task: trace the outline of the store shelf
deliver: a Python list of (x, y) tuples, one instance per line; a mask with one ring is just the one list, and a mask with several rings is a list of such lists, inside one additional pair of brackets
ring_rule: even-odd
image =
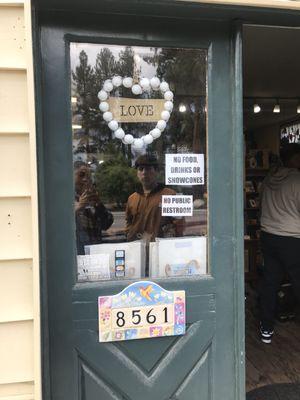
[(256, 177), (264, 176), (268, 173), (268, 169), (246, 169), (246, 176), (253, 177), (253, 176)]
[[(257, 218), (260, 208), (258, 207), (250, 207), (250, 202), (255, 201), (255, 205), (259, 205), (259, 198), (260, 194), (257, 189), (266, 175), (268, 171), (267, 169), (245, 169), (245, 184), (244, 195), (245, 205), (244, 210), (246, 221), (245, 220), (246, 233), (252, 237), (244, 238), (245, 254), (245, 279), (249, 282), (254, 282), (258, 279), (257, 272), (257, 259), (260, 249), (260, 239), (256, 238), (256, 233), (260, 231), (260, 223)], [(255, 223), (247, 223), (247, 221), (252, 219), (258, 221)], [(252, 186), (254, 190), (251, 190)]]

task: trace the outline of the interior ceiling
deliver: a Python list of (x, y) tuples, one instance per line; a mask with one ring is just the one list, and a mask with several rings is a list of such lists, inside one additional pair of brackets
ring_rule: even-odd
[[(243, 75), (244, 95), (244, 127), (248, 130), (253, 130), (270, 125), (283, 123), (300, 118), (300, 114), (297, 114), (298, 99), (300, 99), (300, 29), (294, 28), (270, 27), (246, 26), (244, 29), (243, 52)], [(273, 113), (274, 104), (276, 99), (279, 99), (281, 108), (280, 114)], [(253, 106), (254, 102), (261, 106), (261, 113), (253, 114)], [(283, 98), (294, 98), (289, 100)], [(245, 99), (248, 97), (252, 99)]]

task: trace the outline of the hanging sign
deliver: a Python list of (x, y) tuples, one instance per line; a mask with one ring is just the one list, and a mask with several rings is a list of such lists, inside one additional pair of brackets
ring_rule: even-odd
[(150, 281), (140, 281), (132, 284), (127, 287), (121, 292), (112, 296), (102, 296), (98, 298), (99, 322), (99, 342), (106, 342), (150, 338), (181, 335), (185, 334), (185, 291), (167, 291), (155, 283)]
[[(134, 149), (140, 151), (147, 145), (151, 144), (154, 140), (159, 138), (165, 129), (173, 108), (173, 102), (174, 94), (170, 89), (168, 83), (155, 76), (150, 79), (144, 77), (139, 80), (135, 80), (131, 77), (114, 76), (104, 82), (102, 89), (98, 93), (98, 97), (100, 102), (99, 108), (103, 115), (103, 119), (107, 122), (108, 126), (114, 134), (115, 138), (122, 140), (124, 144), (132, 145)], [(153, 122), (157, 122), (155, 128), (150, 130), (146, 135), (136, 138), (132, 135), (125, 132), (119, 124), (121, 122)], [(144, 93), (159, 92), (163, 99), (139, 99), (122, 99), (118, 106), (118, 98), (114, 99), (110, 97), (114, 90), (120, 87), (129, 88), (134, 96), (138, 96)]]
[(300, 124), (299, 122), (295, 122), (288, 125), (282, 126), (280, 129), (280, 133), (281, 145), (287, 144), (290, 143), (300, 143)]
[(184, 154), (165, 154), (165, 181), (166, 185), (192, 186), (193, 185), (204, 185), (204, 154), (182, 153)]
[(185, 216), (193, 216), (193, 196), (191, 195), (162, 195), (162, 216), (172, 216), (176, 217)]
[(109, 108), (117, 122), (131, 123), (146, 122), (156, 122), (161, 119), (161, 114), (164, 109), (165, 100), (159, 99), (137, 99), (116, 97), (112, 97), (108, 100)]

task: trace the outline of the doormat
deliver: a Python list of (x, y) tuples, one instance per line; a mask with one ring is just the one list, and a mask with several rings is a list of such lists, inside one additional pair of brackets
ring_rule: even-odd
[(300, 383), (292, 383), (290, 384), (276, 384), (264, 386), (253, 390), (247, 393), (246, 400), (300, 400)]

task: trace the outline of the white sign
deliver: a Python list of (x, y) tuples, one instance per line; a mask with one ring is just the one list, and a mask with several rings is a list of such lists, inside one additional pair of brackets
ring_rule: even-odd
[(162, 198), (162, 216), (173, 216), (177, 217), (182, 216), (193, 216), (193, 196), (191, 195), (163, 195)]
[(182, 153), (184, 154), (166, 154), (166, 159), (165, 160), (166, 164), (165, 171), (165, 181), (166, 185), (178, 185), (182, 186), (203, 185), (204, 183), (204, 154)]
[(94, 281), (101, 280), (110, 279), (109, 258), (109, 254), (94, 254), (90, 255), (77, 255), (78, 281)]

